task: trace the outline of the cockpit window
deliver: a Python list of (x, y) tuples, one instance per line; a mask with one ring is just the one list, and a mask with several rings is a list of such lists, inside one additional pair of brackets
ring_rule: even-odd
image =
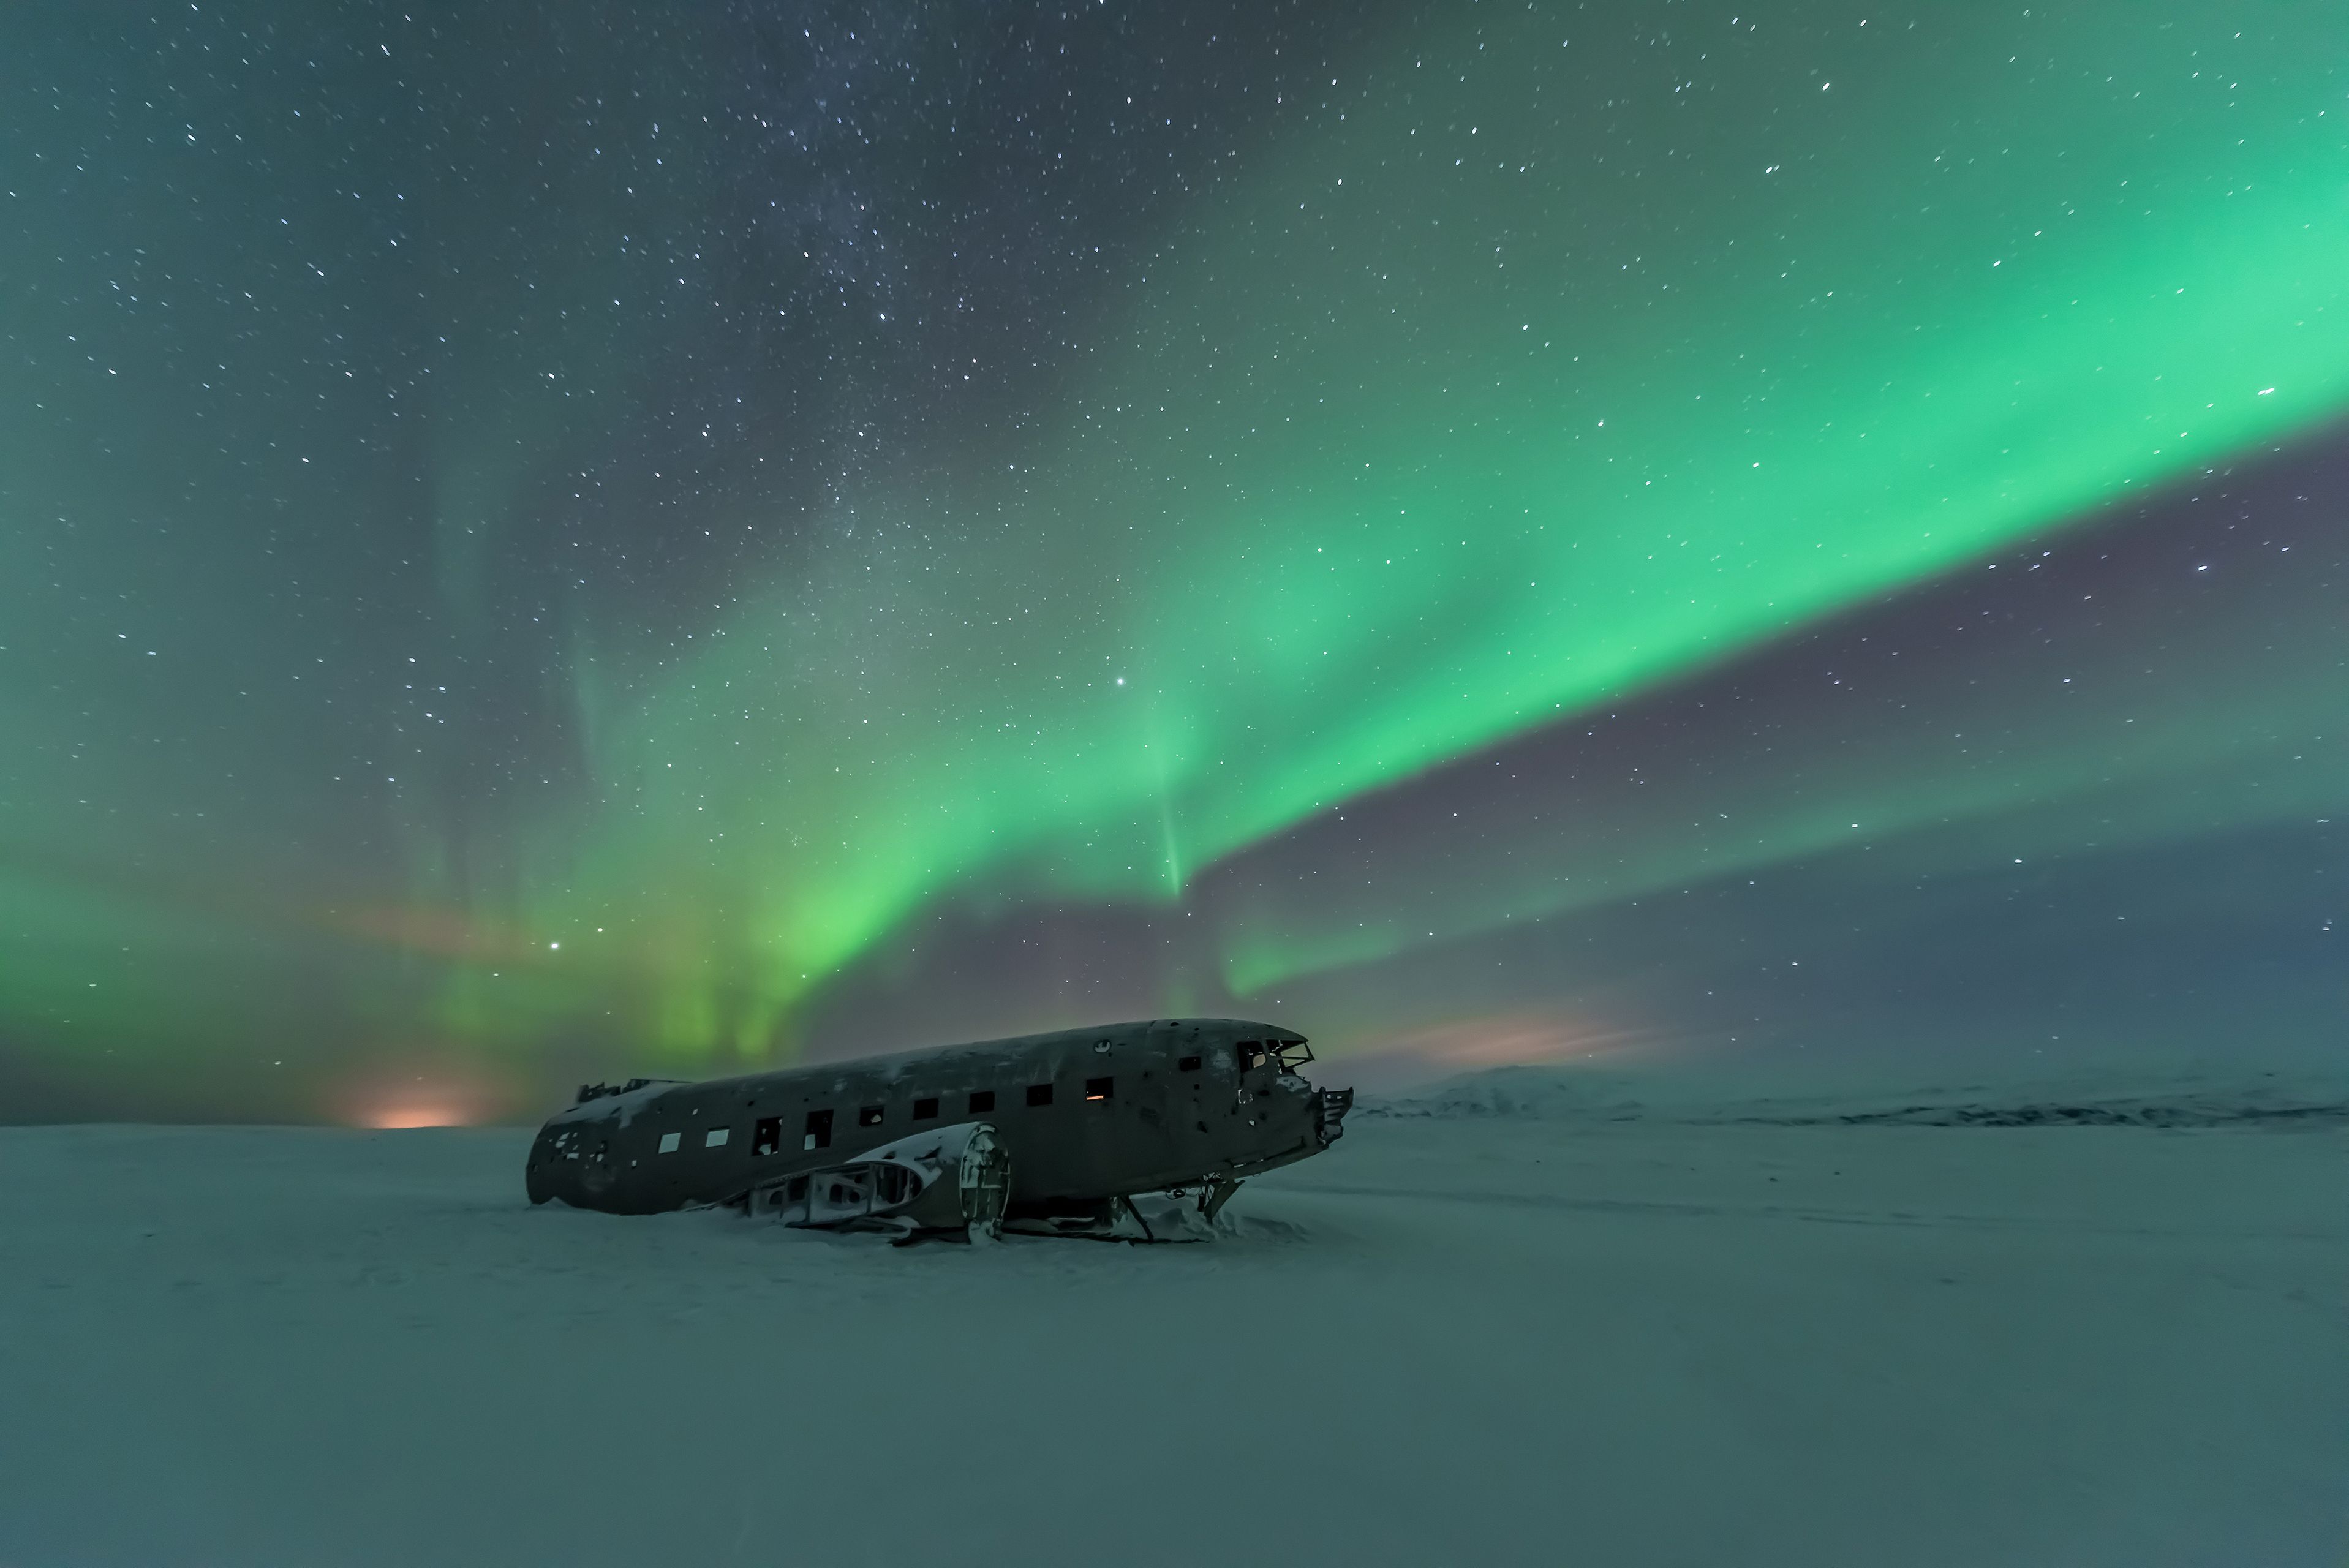
[(1264, 1066), (1269, 1061), (1276, 1063), (1281, 1075), (1295, 1075), (1302, 1067), (1314, 1059), (1303, 1039), (1273, 1039), (1266, 1041), (1243, 1041), (1237, 1043), (1236, 1051), (1239, 1069), (1244, 1073)]

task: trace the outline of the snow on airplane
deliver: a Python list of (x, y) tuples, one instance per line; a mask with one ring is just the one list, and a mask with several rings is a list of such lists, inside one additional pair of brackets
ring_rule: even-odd
[(722, 1204), (798, 1226), (879, 1228), (911, 1236), (995, 1234), (1001, 1227), (1073, 1234), (1157, 1236), (1133, 1198), (1159, 1191), (1196, 1200), (1180, 1221), (1194, 1231), (1209, 1222), (1245, 1178), (1320, 1152), (1340, 1136), (1353, 1091), (1314, 1088), (1298, 1070), (1313, 1057), (1304, 1039), (1271, 1025), (1228, 1019), (1168, 1019), (1063, 1031), (696, 1082), (652, 1079), (582, 1087), (576, 1103), (545, 1122), (528, 1157), (529, 1199), (627, 1214)]

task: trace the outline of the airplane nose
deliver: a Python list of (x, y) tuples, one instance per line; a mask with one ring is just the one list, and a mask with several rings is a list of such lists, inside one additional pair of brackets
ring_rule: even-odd
[(1325, 1148), (1342, 1135), (1342, 1121), (1353, 1103), (1354, 1092), (1351, 1088), (1339, 1089), (1321, 1088), (1316, 1091), (1313, 1108), (1313, 1130), (1317, 1141)]

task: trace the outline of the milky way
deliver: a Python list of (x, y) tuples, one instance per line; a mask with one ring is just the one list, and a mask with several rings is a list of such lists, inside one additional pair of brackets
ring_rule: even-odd
[(1599, 1046), (2064, 1050), (2242, 1029), (2290, 1047), (2344, 999), (2332, 934), (2349, 623), (2340, 589), (2349, 365), (2349, 108), (2324, 7), (2065, 5), (2008, 13), (1836, 5), (1353, 8), (549, 7), (457, 23), (356, 4), (7, 21), (0, 570), (0, 1067), (35, 1111), (362, 1115), (409, 1083), (484, 1113), (627, 1063), (697, 1071), (1105, 1016), (1206, 1009), (1281, 1016), (1334, 1051), (1428, 1041), (1473, 1057)]

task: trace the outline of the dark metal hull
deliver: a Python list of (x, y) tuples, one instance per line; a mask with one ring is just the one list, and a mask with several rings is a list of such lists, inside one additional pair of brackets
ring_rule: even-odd
[(801, 1172), (822, 1171), (928, 1126), (984, 1120), (1010, 1156), (1012, 1214), (1082, 1213), (1127, 1195), (1181, 1187), (1211, 1188), (1317, 1153), (1338, 1137), (1350, 1092), (1317, 1090), (1294, 1070), (1309, 1056), (1299, 1037), (1271, 1025), (1224, 1019), (1175, 1019), (1127, 1023), (698, 1082), (643, 1082), (616, 1092), (595, 1092), (544, 1124), (525, 1171), (529, 1197), (617, 1213), (648, 1213), (691, 1206), (746, 1202), (751, 1191)]

